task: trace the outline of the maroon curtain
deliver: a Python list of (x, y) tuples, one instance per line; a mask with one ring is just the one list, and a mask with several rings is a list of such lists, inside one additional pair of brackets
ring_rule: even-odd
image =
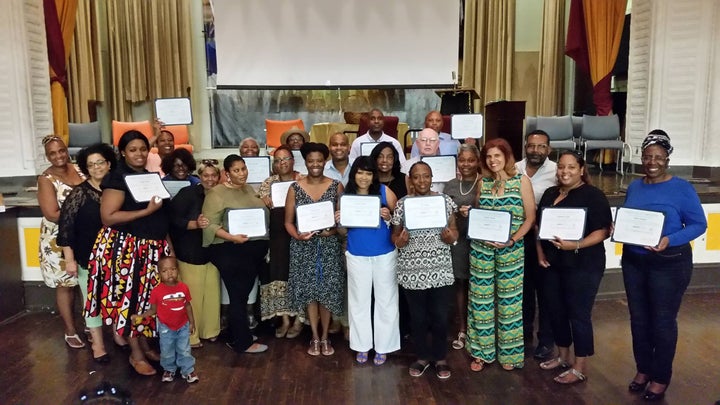
[(46, 36), (47, 40), (49, 64), (51, 68), (51, 83), (56, 81), (60, 83), (67, 92), (67, 74), (65, 56), (65, 50), (61, 26), (58, 16), (56, 5), (54, 0), (43, 0), (45, 20)]
[(589, 55), (584, 16), (583, 4), (582, 0), (571, 0), (569, 15), (565, 54), (575, 61), (578, 67), (589, 75)]

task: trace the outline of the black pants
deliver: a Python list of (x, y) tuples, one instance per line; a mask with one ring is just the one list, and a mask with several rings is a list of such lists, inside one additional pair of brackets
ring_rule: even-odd
[(538, 265), (537, 250), (535, 243), (537, 238), (533, 229), (524, 237), (525, 255), (524, 259), (523, 298), (523, 311), (524, 333), (525, 338), (530, 342), (535, 334), (534, 322), (537, 308), (538, 316), (538, 327), (537, 334), (538, 346), (552, 347), (554, 343), (548, 308), (544, 293), (544, 279), (546, 271)]
[(252, 335), (249, 328), (247, 316), (247, 303), (249, 294), (253, 287), (256, 277), (265, 263), (264, 259), (268, 248), (268, 241), (251, 241), (241, 244), (228, 242), (210, 245), (209, 250), (210, 260), (218, 269), (227, 289), (230, 303), (228, 321), (231, 334), (230, 342), (237, 351), (243, 351), (250, 347), (253, 342)]
[[(447, 353), (447, 333), (448, 320), (454, 296), (454, 285), (420, 290), (404, 289), (409, 308), (413, 342), (418, 359), (433, 361), (445, 360)], [(428, 330), (431, 334), (428, 342)]]

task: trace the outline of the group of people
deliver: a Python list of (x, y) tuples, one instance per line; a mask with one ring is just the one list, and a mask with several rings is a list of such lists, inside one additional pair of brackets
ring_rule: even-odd
[[(108, 361), (99, 327), (112, 324), (117, 344), (130, 344), (130, 362), (140, 374), (155, 374), (147, 360), (156, 356), (144, 340), (160, 328), (161, 351), (172, 350), (162, 343), (163, 330), (186, 328), (188, 345), (177, 344), (177, 365), (161, 360), (164, 381), (171, 381), (178, 366), (188, 382), (197, 381), (188, 348), (203, 339), (215, 340), (220, 332), (220, 279), (226, 287), (229, 300), (229, 347), (240, 353), (261, 353), (268, 349), (251, 333), (247, 303), (259, 280), (261, 319), (276, 319), (275, 337), (296, 337), (306, 321), (312, 334), (307, 354), (330, 356), (335, 352), (328, 335), (333, 318), (346, 321), (350, 346), (358, 363), (381, 364), (401, 346), (401, 335), (409, 331), (417, 359), (409, 366), (409, 375), (419, 378), (432, 364), (439, 379), (452, 376), (446, 360), (449, 319), (456, 316), (460, 329), (451, 346), (469, 352), (471, 370), (478, 372), (496, 360), (506, 371), (524, 367), (526, 341), (532, 341), (536, 307), (540, 320), (536, 353), (542, 370), (564, 370), (553, 379), (562, 385), (586, 381), (587, 359), (594, 354), (591, 312), (605, 267), (604, 241), (614, 229), (609, 203), (602, 192), (591, 185), (585, 160), (572, 150), (560, 154), (556, 163), (548, 159), (550, 135), (538, 129), (525, 137), (526, 158), (516, 164), (509, 144), (503, 139), (488, 140), (479, 150), (471, 141), (461, 144), (442, 131), (442, 118), (436, 110), (426, 116), (426, 127), (417, 137), (411, 158), (407, 160), (398, 142), (383, 132), (384, 118), (380, 109), (370, 111), (370, 130), (351, 143), (344, 133), (331, 135), (328, 146), (310, 141), (306, 131), (290, 129), (273, 155), (272, 175), (256, 188), (249, 184), (245, 157), (259, 155), (259, 146), (251, 139), (241, 142), (240, 155), (232, 154), (221, 162), (201, 161), (196, 180), (170, 200), (134, 201), (123, 176), (146, 172), (150, 142), (142, 134), (129, 130), (120, 140), (118, 161), (109, 145), (95, 145), (80, 152), (77, 171), (69, 161), (65, 145), (56, 137), (46, 138), (45, 151), (51, 166), (39, 179), (39, 200), (44, 215), (41, 255), (46, 283), (57, 288), (58, 306), (65, 322), (65, 339), (70, 347), (84, 347), (72, 320), (72, 287), (79, 284), (86, 299), (84, 307), (95, 360)], [(665, 212), (664, 234), (658, 246), (624, 246), (622, 264), (629, 305), (637, 372), (628, 388), (650, 400), (661, 399), (669, 383), (677, 335), (676, 316), (693, 267), (689, 242), (703, 233), (707, 224), (697, 195), (690, 184), (666, 172), (672, 147), (666, 133), (656, 129), (643, 141), (641, 161), (647, 175), (629, 185), (625, 207)], [(584, 208), (587, 212), (581, 239), (537, 239), (544, 208)], [(504, 242), (468, 239), (469, 216), (474, 208), (510, 213), (510, 235)], [(342, 227), (341, 195), (370, 195), (379, 197), (378, 228)], [(445, 226), (418, 229), (407, 224), (406, 205), (413, 199), (436, 195), (444, 199)], [(327, 200), (332, 203), (336, 225), (309, 232), (298, 229), (298, 207)], [(261, 237), (229, 232), (228, 211), (249, 208), (263, 210), (268, 232)], [(432, 169), (421, 157), (455, 153), (458, 177), (445, 183), (434, 181)], [(186, 180), (195, 169), (195, 161), (171, 151), (162, 159), (162, 170), (170, 179)], [(171, 297), (186, 310), (179, 322), (166, 323), (160, 307)], [(294, 163), (297, 149), (302, 156), (307, 174), (302, 176)], [(160, 285), (173, 286), (161, 298), (151, 294)], [(361, 143), (377, 142), (367, 157), (362, 154)]]

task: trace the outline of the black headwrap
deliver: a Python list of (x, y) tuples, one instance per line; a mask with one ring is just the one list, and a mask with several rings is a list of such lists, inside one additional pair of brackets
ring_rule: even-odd
[(659, 129), (655, 129), (649, 133), (647, 137), (642, 141), (641, 149), (644, 150), (648, 147), (652, 145), (657, 145), (663, 147), (667, 152), (668, 156), (672, 153), (673, 149), (672, 145), (670, 143), (670, 139), (666, 132)]

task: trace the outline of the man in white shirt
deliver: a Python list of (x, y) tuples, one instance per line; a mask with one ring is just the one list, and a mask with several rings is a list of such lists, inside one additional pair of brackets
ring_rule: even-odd
[(330, 137), (329, 142), (329, 147), (331, 159), (325, 163), (324, 176), (340, 181), (344, 187), (347, 185), (350, 169), (352, 162), (349, 158), (349, 140), (347, 136), (341, 132), (337, 132)]
[(384, 124), (384, 116), (381, 110), (375, 108), (370, 111), (369, 122), (369, 129), (367, 133), (357, 137), (353, 142), (350, 150), (349, 157), (350, 161), (354, 161), (358, 157), (362, 155), (361, 150), (361, 144), (369, 142), (381, 142), (386, 141), (392, 143), (392, 144), (398, 152), (401, 166), (405, 163), (405, 154), (401, 145), (398, 140), (388, 135), (383, 132)]
[[(449, 133), (442, 132), (443, 126), (443, 119), (441, 113), (435, 110), (428, 113), (425, 118), (425, 128), (430, 128), (439, 134), (439, 155), (457, 155), (460, 144), (458, 140), (453, 139)], [(413, 145), (411, 152), (411, 159), (420, 155), (417, 145)]]
[[(551, 329), (547, 307), (543, 295), (544, 271), (538, 264), (536, 245), (536, 234), (532, 229), (525, 237), (525, 256), (524, 260), (525, 272), (523, 288), (523, 314), (525, 337), (528, 341), (532, 341), (534, 333), (535, 305), (537, 296), (537, 306), (539, 323), (537, 335), (538, 343), (534, 352), (534, 357), (540, 360), (549, 360), (554, 354), (554, 340)], [(526, 136), (525, 145), (525, 158), (515, 164), (518, 171), (528, 176), (532, 183), (536, 204), (540, 201), (543, 194), (548, 188), (556, 185), (557, 164), (547, 158), (551, 152), (549, 135), (544, 130), (535, 130)]]

